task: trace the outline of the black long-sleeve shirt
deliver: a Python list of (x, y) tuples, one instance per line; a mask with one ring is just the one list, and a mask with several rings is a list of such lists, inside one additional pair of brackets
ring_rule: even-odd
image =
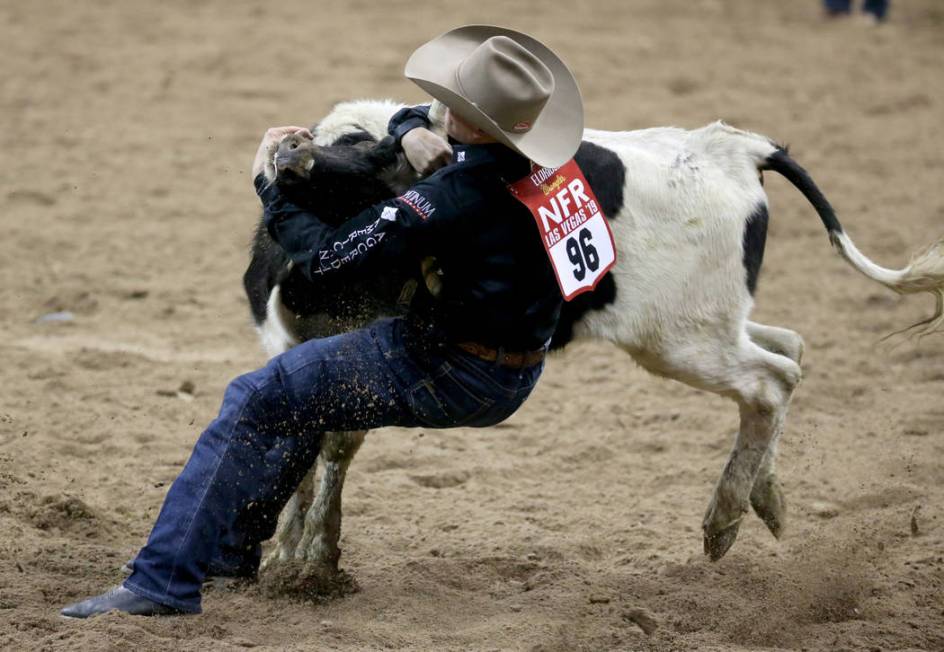
[[(297, 207), (274, 184), (267, 187), (261, 176), (256, 179), (256, 188), (264, 206), (264, 221), (272, 237), (311, 281), (328, 278), (352, 278), (383, 273), (384, 266), (401, 263), (404, 256), (416, 259), (434, 255), (443, 272), (443, 288), (431, 313), (437, 324), (452, 341), (475, 341), (509, 350), (533, 350), (541, 347), (553, 335), (563, 299), (529, 210), (511, 195), (506, 186), (531, 172), (528, 160), (501, 144), (453, 145), (453, 162), (413, 186), (400, 196), (370, 207), (337, 227), (326, 226), (313, 211)], [(425, 125), (422, 107), (402, 110), (391, 122), (391, 133), (400, 138), (409, 119), (415, 127)]]

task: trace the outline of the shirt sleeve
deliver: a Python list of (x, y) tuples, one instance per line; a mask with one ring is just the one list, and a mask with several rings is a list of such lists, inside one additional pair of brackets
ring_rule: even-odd
[(430, 125), (429, 115), (430, 105), (419, 105), (412, 107), (407, 107), (400, 110), (391, 118), (388, 124), (388, 134), (394, 137), (396, 146), (400, 147), (402, 137), (409, 131), (415, 128), (428, 128)]
[(459, 214), (459, 207), (443, 184), (427, 180), (416, 184), (400, 196), (372, 206), (335, 227), (325, 224), (312, 209), (300, 208), (275, 184), (268, 184), (261, 174), (255, 180), (255, 186), (264, 206), (264, 223), (269, 233), (309, 280), (352, 278), (365, 275), (384, 263), (402, 262), (405, 257), (416, 257), (420, 251), (428, 250), (441, 227)]

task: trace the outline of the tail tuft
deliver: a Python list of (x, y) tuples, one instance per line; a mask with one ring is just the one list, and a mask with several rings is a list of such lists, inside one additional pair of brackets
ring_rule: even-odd
[(856, 269), (861, 273), (900, 294), (912, 294), (926, 291), (935, 297), (935, 310), (931, 316), (894, 333), (889, 336), (905, 333), (922, 337), (937, 332), (944, 332), (944, 238), (939, 240), (912, 258), (908, 266), (900, 270), (887, 269), (876, 264), (859, 251), (851, 239), (843, 232), (830, 237), (834, 245), (842, 256)]
[(914, 257), (906, 270), (906, 275), (902, 280), (903, 292), (928, 292), (935, 297), (935, 312), (929, 317), (912, 325), (904, 330), (921, 337), (937, 332), (944, 332), (944, 237)]
[(779, 146), (760, 166), (760, 170), (772, 170), (778, 172), (799, 189), (816, 210), (827, 231), (831, 244), (849, 264), (862, 274), (900, 294), (927, 292), (934, 296), (936, 305), (934, 313), (928, 318), (892, 334), (909, 333), (920, 336), (944, 331), (944, 237), (913, 258), (908, 266), (898, 271), (879, 266), (859, 251), (851, 239), (843, 230), (833, 208), (807, 172), (790, 157), (785, 146)]

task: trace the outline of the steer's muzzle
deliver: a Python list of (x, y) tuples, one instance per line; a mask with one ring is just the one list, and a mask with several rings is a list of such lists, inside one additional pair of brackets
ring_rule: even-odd
[(275, 165), (278, 179), (286, 181), (309, 179), (311, 170), (314, 166), (314, 143), (309, 139), (297, 134), (292, 134), (285, 137), (279, 144), (275, 158)]

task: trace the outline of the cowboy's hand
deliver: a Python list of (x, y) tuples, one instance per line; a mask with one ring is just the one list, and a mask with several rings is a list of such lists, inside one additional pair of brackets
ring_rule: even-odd
[(264, 173), (267, 181), (272, 182), (276, 177), (276, 170), (274, 164), (274, 156), (282, 139), (290, 134), (301, 133), (305, 138), (313, 139), (312, 133), (306, 128), (295, 126), (285, 126), (269, 128), (264, 135), (255, 156), (251, 171), (251, 179), (255, 179), (260, 173)]
[(452, 156), (452, 149), (448, 142), (428, 129), (418, 127), (407, 132), (401, 139), (401, 146), (408, 161), (415, 171), (424, 176), (428, 175), (451, 162)]

